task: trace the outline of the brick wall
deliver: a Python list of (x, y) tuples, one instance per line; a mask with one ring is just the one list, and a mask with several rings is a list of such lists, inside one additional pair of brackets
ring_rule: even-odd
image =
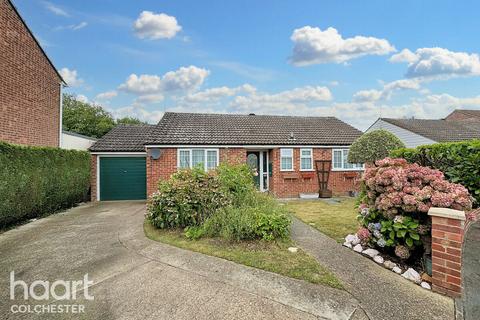
[(0, 140), (20, 144), (59, 147), (60, 112), (59, 108), (60, 102), (60, 79), (10, 4), (7, 0), (0, 0), (0, 112), (1, 116), (0, 127)]
[(150, 195), (157, 190), (158, 182), (161, 180), (165, 180), (169, 179), (172, 174), (177, 171), (177, 148), (170, 148), (166, 149), (161, 149), (161, 154), (159, 159), (155, 160), (148, 155), (146, 159), (147, 181), (147, 195)]
[(91, 200), (92, 202), (97, 201), (97, 164), (98, 158), (97, 160), (97, 155), (91, 155), (91, 169), (90, 173), (91, 193)]
[(429, 211), (432, 221), (432, 288), (436, 291), (454, 297), (460, 296), (462, 291), (461, 271), (462, 255), (462, 246), (464, 234), (465, 220), (465, 215), (463, 211), (440, 208), (433, 208)]
[(220, 162), (226, 162), (230, 164), (238, 164), (245, 163), (246, 159), (246, 149), (242, 148), (223, 148), (219, 150), (220, 155), (219, 153)]
[[(269, 155), (270, 161), (273, 165), (272, 170), (272, 176), (270, 179), (270, 191), (278, 197), (282, 198), (299, 197), (299, 193), (317, 193), (319, 189), (318, 180), (315, 171), (300, 171), (300, 148), (294, 148), (294, 172), (280, 172), (280, 149), (276, 148), (271, 150)], [(329, 178), (328, 187), (335, 195), (345, 195), (350, 191), (354, 191), (358, 189), (358, 180), (360, 177), (361, 172), (343, 171), (331, 171)], [(313, 160), (327, 160), (331, 161), (332, 153), (331, 149), (319, 148), (313, 148)], [(355, 178), (350, 176), (355, 174)]]

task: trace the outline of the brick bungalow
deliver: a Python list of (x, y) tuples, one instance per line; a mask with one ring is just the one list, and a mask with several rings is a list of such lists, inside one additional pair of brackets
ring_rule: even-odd
[(64, 83), (60, 75), (10, 0), (0, 0), (0, 111), (1, 115), (0, 128), (0, 140), (12, 143), (39, 146), (60, 147), (62, 131), (61, 126), (61, 88)]
[(270, 192), (280, 198), (297, 197), (302, 193), (316, 193), (319, 189), (316, 168), (316, 160), (326, 160), (331, 167), (327, 187), (335, 194), (345, 194), (356, 189), (356, 181), (364, 167), (359, 164), (351, 164), (347, 162), (348, 149), (352, 142), (362, 134), (359, 130), (333, 117), (305, 117), (253, 115), (179, 113), (167, 112), (157, 125), (122, 125), (117, 127), (95, 143), (90, 149), (92, 156), (92, 201), (99, 200), (141, 199), (154, 192), (159, 181), (167, 179), (180, 168), (189, 168), (200, 164), (207, 170), (214, 168), (221, 162), (234, 163), (248, 163), (256, 173), (255, 181), (260, 191)]

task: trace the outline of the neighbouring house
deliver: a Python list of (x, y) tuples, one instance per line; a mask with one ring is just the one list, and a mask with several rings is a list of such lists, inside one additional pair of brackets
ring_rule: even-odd
[(399, 139), (403, 141), (406, 147), (413, 148), (421, 145), (425, 145), (442, 142), (452, 142), (476, 139), (480, 139), (480, 110), (455, 110), (444, 119), (413, 119), (415, 118), (404, 119), (380, 118), (365, 131), (368, 132), (375, 130), (382, 129), (386, 130), (396, 135)]
[(278, 197), (298, 197), (300, 193), (316, 193), (319, 189), (315, 161), (322, 160), (329, 164), (329, 174), (328, 187), (335, 194), (345, 194), (356, 189), (356, 181), (363, 169), (362, 164), (351, 164), (347, 162), (348, 149), (352, 142), (361, 135), (361, 131), (333, 117), (309, 117), (220, 114), (176, 113), (166, 112), (157, 125), (121, 125), (116, 127), (95, 143), (90, 149), (92, 156), (92, 200), (144, 199), (155, 191), (159, 181), (167, 179), (179, 169), (201, 165), (207, 170), (215, 168), (221, 162), (234, 163), (248, 163), (257, 174), (255, 178), (259, 190), (270, 192)]
[(0, 0), (0, 115), (0, 140), (18, 144), (58, 147), (61, 145), (61, 90), (64, 81), (10, 0)]
[(83, 150), (85, 151), (89, 149), (97, 140), (97, 139), (73, 132), (62, 130), (61, 148), (66, 149)]

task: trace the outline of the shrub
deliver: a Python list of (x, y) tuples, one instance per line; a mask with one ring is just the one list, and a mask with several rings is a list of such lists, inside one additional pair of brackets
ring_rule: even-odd
[(217, 174), (213, 171), (206, 173), (200, 168), (193, 168), (195, 169), (182, 170), (172, 175), (170, 180), (160, 182), (158, 191), (151, 196), (148, 202), (147, 218), (156, 228), (175, 228), (201, 225), (214, 211), (231, 203), (231, 196), (226, 193)]
[(87, 152), (46, 147), (34, 147), (14, 145), (0, 141), (0, 229), (23, 221), (53, 213), (59, 210), (71, 207), (77, 203), (87, 200), (90, 186), (90, 157)]
[(427, 212), (431, 206), (450, 208), (461, 210), (470, 209), (472, 205), (471, 198), (466, 187), (446, 181), (442, 172), (415, 164), (408, 164), (406, 160), (387, 158), (376, 162), (377, 167), (368, 168), (362, 180), (363, 188), (360, 198), (359, 213), (359, 219), (363, 226), (357, 233), (362, 242), (381, 248), (395, 248), (395, 252), (400, 258), (405, 259), (411, 255), (404, 250), (410, 251), (422, 246), (422, 236), (426, 235), (429, 229)]
[(472, 140), (463, 142), (449, 143), (441, 143), (422, 146), (412, 149), (405, 148), (392, 151), (391, 156), (397, 158), (403, 158), (412, 163), (417, 163), (423, 166), (427, 166), (442, 171), (445, 175), (446, 179), (454, 183), (459, 183), (466, 187), (476, 200), (474, 205), (479, 207), (480, 201), (480, 140)]
[(200, 168), (180, 171), (172, 176), (171, 180), (159, 183), (159, 190), (149, 198), (147, 218), (156, 228), (185, 228), (185, 235), (191, 239), (197, 239), (204, 236), (215, 237), (223, 237), (230, 240), (250, 240), (257, 239), (270, 240), (286, 238), (289, 234), (290, 219), (284, 208), (269, 196), (256, 191), (251, 170), (247, 165), (230, 165), (222, 164), (216, 170), (206, 173)]
[(406, 147), (401, 140), (393, 134), (386, 130), (381, 129), (370, 132), (364, 134), (355, 140), (350, 147), (348, 155), (348, 161), (351, 163), (373, 163), (378, 160), (386, 158), (389, 154), (390, 151)]
[(220, 210), (210, 217), (203, 226), (203, 231), (199, 234), (211, 237), (219, 236), (231, 240), (249, 240), (260, 239), (269, 241), (276, 239), (286, 239), (289, 235), (290, 219), (288, 214), (284, 208), (278, 205), (275, 200), (268, 196), (258, 193), (253, 193), (248, 202), (238, 207), (234, 206), (230, 206)]

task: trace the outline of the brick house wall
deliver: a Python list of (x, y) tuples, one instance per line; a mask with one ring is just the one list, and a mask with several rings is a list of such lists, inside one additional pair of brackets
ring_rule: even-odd
[[(269, 189), (272, 194), (280, 198), (298, 198), (300, 193), (315, 193), (319, 191), (318, 180), (315, 171), (299, 171), (300, 159), (300, 148), (293, 148), (294, 152), (294, 179), (288, 177), (293, 171), (285, 172), (280, 171), (280, 149), (276, 148), (269, 151), (269, 162), (272, 163), (272, 175), (269, 181)], [(159, 181), (169, 179), (171, 175), (177, 171), (177, 148), (165, 148), (161, 150), (160, 158), (156, 160), (147, 155), (146, 160), (147, 190), (147, 195), (150, 195), (156, 191)], [(350, 191), (358, 190), (358, 184), (357, 182), (361, 175), (361, 171), (331, 171), (329, 179), (328, 187), (336, 195), (345, 195)], [(230, 164), (238, 164), (246, 162), (247, 149), (243, 148), (219, 148), (219, 158), (221, 163), (226, 162)], [(97, 155), (92, 155), (91, 160), (91, 200), (96, 202), (97, 188)], [(327, 160), (331, 161), (332, 155), (332, 149), (326, 148), (313, 148), (313, 160)], [(352, 173), (356, 177), (351, 177)]]
[[(300, 193), (313, 193), (318, 192), (318, 181), (314, 171), (304, 172), (299, 170), (300, 156), (300, 148), (294, 148), (294, 172), (298, 174), (298, 178), (294, 179), (285, 178), (286, 173), (280, 171), (280, 149), (276, 148), (269, 151), (269, 160), (272, 164), (272, 176), (269, 181), (270, 191), (276, 196), (281, 198), (298, 197)], [(156, 161), (147, 156), (147, 194), (149, 195), (157, 190), (158, 181), (168, 179), (173, 173), (177, 171), (177, 149), (173, 148), (168, 149), (162, 149), (160, 158)], [(357, 178), (345, 177), (346, 171), (332, 171), (330, 174), (328, 187), (337, 195), (345, 195), (350, 191), (357, 190), (357, 182), (360, 177), (360, 172), (354, 172)], [(227, 162), (231, 164), (245, 163), (246, 159), (247, 150), (243, 148), (219, 148), (219, 155), (220, 162)], [(313, 148), (314, 160), (331, 160), (332, 154), (331, 149)]]
[[(272, 176), (270, 179), (270, 191), (276, 196), (280, 198), (298, 198), (300, 193), (317, 193), (319, 189), (318, 179), (315, 171), (300, 171), (300, 148), (293, 148), (293, 165), (294, 171), (292, 176), (292, 171), (286, 172), (280, 170), (280, 148), (270, 150), (269, 157), (272, 167)], [(329, 177), (328, 188), (336, 195), (346, 195), (350, 191), (354, 191), (358, 189), (358, 184), (357, 182), (361, 175), (361, 171), (331, 171)], [(313, 160), (327, 160), (331, 161), (332, 157), (332, 149), (326, 148), (313, 148)], [(355, 174), (355, 178), (350, 176)], [(293, 175), (295, 178), (291, 178)]]
[(97, 164), (98, 158), (97, 160), (97, 155), (91, 155), (91, 162), (90, 175), (91, 195), (91, 200), (92, 202), (97, 201)]
[(0, 0), (0, 111), (1, 115), (0, 128), (0, 139), (12, 143), (29, 145), (58, 147), (60, 136), (60, 106), (61, 80), (54, 68), (50, 63), (8, 0)]

